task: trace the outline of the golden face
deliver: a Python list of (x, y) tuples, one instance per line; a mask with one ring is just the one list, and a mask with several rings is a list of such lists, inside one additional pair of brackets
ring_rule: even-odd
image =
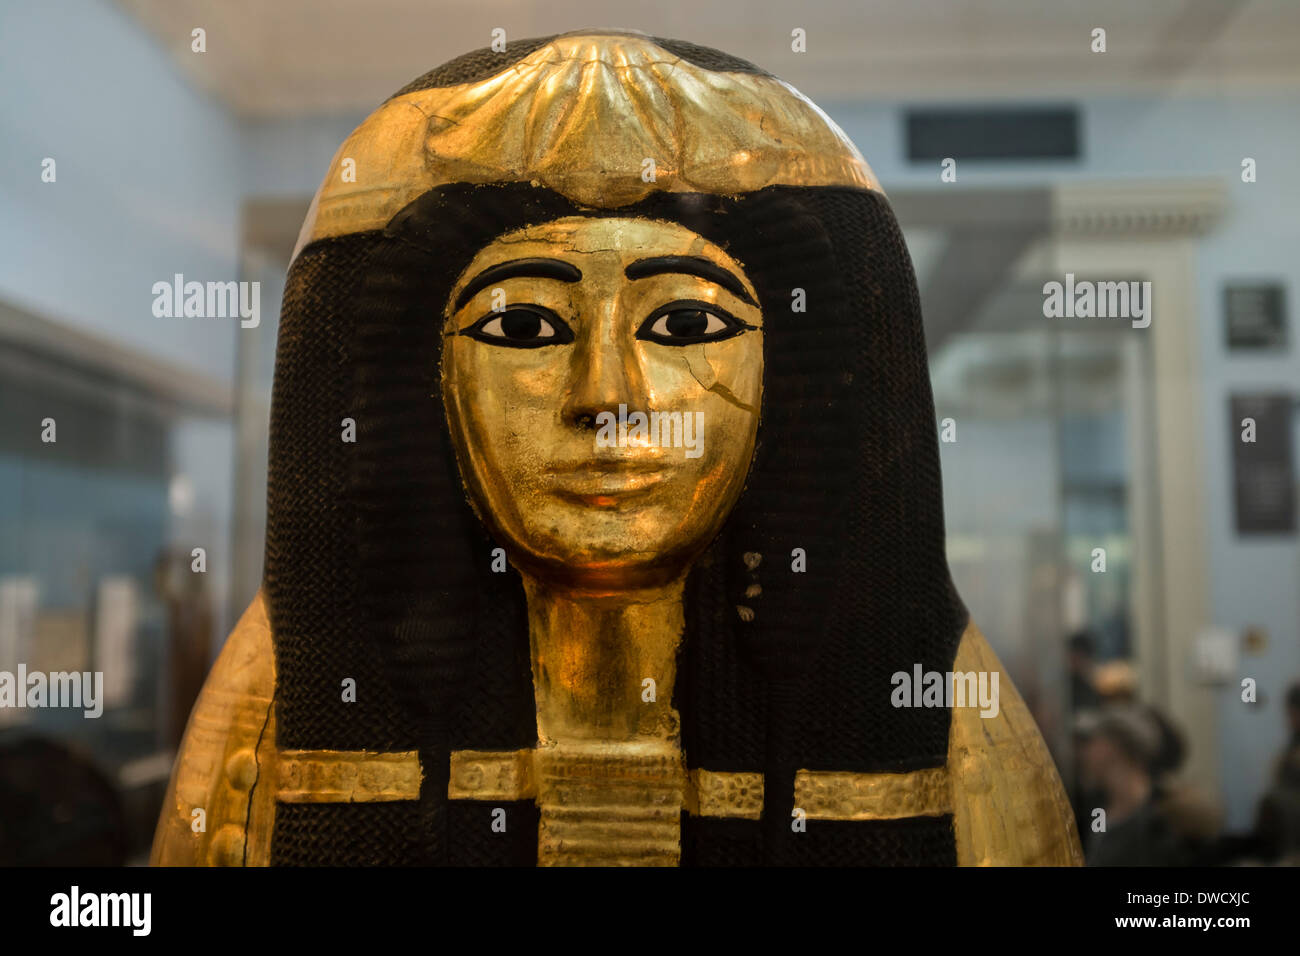
[(479, 252), (454, 285), (446, 307), (441, 391), (462, 475), (478, 514), (508, 547), (513, 561), (533, 575), (596, 590), (659, 585), (677, 578), (716, 534), (740, 494), (753, 453), (763, 386), (762, 319), (754, 287), (737, 261), (698, 234), (676, 223), (643, 219), (570, 217), (504, 235)]

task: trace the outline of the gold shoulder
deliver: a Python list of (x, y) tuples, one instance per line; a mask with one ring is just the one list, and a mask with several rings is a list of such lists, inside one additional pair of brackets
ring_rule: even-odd
[(268, 865), (270, 840), (274, 809), (275, 735), (273, 706), (275, 669), (271, 630), (263, 596), (260, 590), (233, 630), (206, 681), (188, 722), (155, 834), (150, 864), (167, 866)]
[(954, 672), (985, 672), (998, 675), (997, 714), (983, 718), (979, 707), (953, 707), (948, 764), (952, 781), (958, 861), (960, 865), (1030, 865), (1063, 866), (1082, 865), (1083, 859), (1073, 815), (1061, 781), (1045, 743), (1021, 696), (979, 629), (971, 622), (963, 635), (953, 668)]

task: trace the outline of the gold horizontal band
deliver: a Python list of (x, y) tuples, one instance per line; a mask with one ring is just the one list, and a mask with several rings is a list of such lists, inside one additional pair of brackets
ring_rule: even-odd
[(502, 752), (478, 751), (455, 751), (451, 753), (448, 799), (501, 800), (520, 800), (534, 798), (537, 792), (533, 771), (533, 749)]
[[(277, 801), (284, 803), (378, 802), (418, 799), (421, 776), (418, 752), (379, 753), (338, 751), (281, 751), (277, 763)], [(934, 768), (902, 774), (867, 774), (800, 770), (795, 777), (795, 803), (810, 819), (867, 820), (941, 815), (953, 812), (947, 768)], [(538, 794), (533, 766), (535, 751), (453, 751), (448, 789), (448, 799), (503, 800), (533, 799)], [(698, 816), (760, 819), (764, 801), (764, 781), (761, 773), (729, 773), (695, 769), (689, 772), (692, 792), (691, 812)]]
[(416, 751), (385, 753), (322, 750), (318, 751), (280, 751), (277, 763), (277, 801), (284, 803), (355, 803), (415, 800), (419, 798), (421, 777), (419, 757)]
[[(496, 800), (519, 800), (537, 798), (538, 784), (534, 762), (538, 754), (535, 750), (503, 751), (454, 751), (450, 756), (448, 799)], [(689, 812), (698, 816), (760, 819), (764, 801), (764, 782), (762, 773), (714, 772), (695, 768), (689, 772), (690, 786)], [(611, 762), (604, 770), (635, 782), (630, 766), (623, 762)], [(568, 768), (567, 776), (584, 776), (581, 766), (571, 760), (564, 765)], [(589, 767), (586, 776), (603, 769), (597, 761)], [(558, 778), (548, 786), (548, 791), (564, 785)]]
[(809, 819), (864, 821), (945, 815), (952, 812), (953, 806), (949, 775), (945, 766), (906, 773), (855, 773), (799, 770), (795, 777), (795, 807), (803, 809)]
[(696, 815), (706, 817), (725, 817), (757, 820), (761, 818), (764, 802), (764, 779), (762, 773), (734, 772), (714, 772), (700, 769), (690, 771), (690, 778), (694, 791), (696, 803), (692, 810)]

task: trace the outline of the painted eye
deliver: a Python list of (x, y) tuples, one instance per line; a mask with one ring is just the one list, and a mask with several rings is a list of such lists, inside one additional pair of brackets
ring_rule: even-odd
[(551, 345), (566, 344), (573, 341), (573, 333), (561, 319), (548, 309), (532, 305), (517, 305), (499, 312), (490, 313), (459, 333), (488, 344), (516, 348), (533, 348)]
[(690, 300), (682, 300), (659, 307), (643, 322), (637, 333), (637, 338), (665, 345), (677, 346), (721, 341), (755, 327), (736, 318), (714, 304)]

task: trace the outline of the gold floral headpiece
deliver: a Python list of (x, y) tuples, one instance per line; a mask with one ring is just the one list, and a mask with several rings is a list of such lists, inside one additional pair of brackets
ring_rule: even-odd
[(583, 206), (610, 208), (636, 202), (655, 190), (736, 195), (772, 185), (845, 186), (880, 191), (879, 183), (858, 150), (826, 114), (792, 86), (772, 76), (701, 68), (636, 33), (579, 33), (560, 36), (486, 79), (410, 92), (392, 98), (365, 120), (339, 148), (304, 225), (298, 248), (317, 239), (383, 228), (397, 211), (430, 189), (449, 183), (530, 182), (553, 189)]

